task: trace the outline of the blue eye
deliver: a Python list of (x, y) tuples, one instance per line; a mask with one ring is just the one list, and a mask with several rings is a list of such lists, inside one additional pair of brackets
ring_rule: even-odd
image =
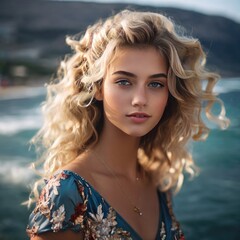
[(123, 86), (129, 86), (131, 84), (128, 80), (124, 79), (116, 81), (116, 84)]
[(152, 88), (163, 88), (164, 86), (162, 83), (158, 82), (151, 82), (151, 84), (150, 82), (148, 86)]

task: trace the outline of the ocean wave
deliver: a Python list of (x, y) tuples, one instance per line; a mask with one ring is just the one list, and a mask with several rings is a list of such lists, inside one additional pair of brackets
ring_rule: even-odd
[(236, 91), (240, 91), (240, 79), (238, 78), (233, 78), (231, 79), (223, 79), (219, 81), (216, 85), (214, 89), (214, 91), (220, 94), (223, 93), (227, 93)]
[(22, 158), (18, 157), (7, 157), (9, 156), (3, 157), (1, 155), (0, 174), (0, 178), (1, 182), (4, 182), (17, 185), (26, 185), (33, 180), (33, 178), (35, 175), (32, 169), (30, 169), (30, 164), (31, 160), (29, 159)]
[(39, 129), (41, 126), (43, 121), (40, 113), (40, 109), (32, 109), (28, 110), (22, 110), (21, 115), (6, 115), (1, 117), (0, 122), (0, 134), (5, 135), (13, 135), (26, 130), (32, 130)]

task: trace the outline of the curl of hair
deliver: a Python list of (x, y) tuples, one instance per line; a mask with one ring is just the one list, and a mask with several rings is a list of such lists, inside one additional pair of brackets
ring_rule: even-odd
[[(206, 57), (198, 40), (183, 35), (176, 27), (172, 21), (161, 14), (148, 12), (136, 12), (125, 10), (111, 17), (104, 21), (100, 21), (89, 27), (85, 33), (80, 39), (67, 37), (67, 44), (71, 46), (74, 52), (72, 56), (65, 59), (60, 65), (57, 80), (47, 86), (48, 92), (46, 101), (43, 106), (44, 124), (32, 141), (36, 144), (43, 146), (41, 158), (44, 171), (43, 177), (47, 177), (73, 160), (88, 148), (97, 143), (103, 121), (103, 110), (102, 103), (95, 100), (94, 97), (99, 88), (106, 72), (107, 67), (119, 49), (124, 47), (141, 48), (152, 46), (165, 56), (169, 66), (168, 75), (168, 85), (170, 94), (165, 112), (158, 125), (150, 132), (141, 138), (141, 143), (139, 149), (139, 161), (145, 170), (149, 172), (160, 189), (164, 191), (174, 187), (180, 189), (183, 179), (184, 170), (192, 175), (197, 171), (187, 144), (191, 139), (196, 141), (207, 138), (209, 130), (203, 121), (201, 115), (203, 109), (208, 119), (218, 124), (223, 128), (228, 127), (229, 121), (225, 116), (224, 105), (213, 92), (213, 88), (219, 76), (205, 69)], [(211, 111), (212, 107), (216, 103), (220, 103), (221, 109), (220, 116), (214, 116)], [(34, 196), (38, 197), (37, 189), (41, 181), (37, 181), (33, 189)], [(207, 83), (204, 89), (203, 82)]]

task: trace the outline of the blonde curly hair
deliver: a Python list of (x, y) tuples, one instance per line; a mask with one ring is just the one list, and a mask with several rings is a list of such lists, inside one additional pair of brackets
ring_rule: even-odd
[[(157, 186), (163, 191), (173, 188), (181, 188), (184, 170), (192, 175), (197, 171), (187, 144), (191, 139), (196, 141), (207, 138), (209, 130), (203, 121), (201, 115), (203, 109), (208, 119), (218, 124), (222, 128), (226, 128), (230, 122), (225, 116), (225, 110), (223, 104), (213, 92), (213, 88), (219, 76), (205, 69), (206, 56), (198, 40), (184, 35), (169, 18), (157, 13), (147, 12), (139, 12), (124, 10), (104, 21), (100, 21), (89, 27), (81, 38), (76, 37), (67, 37), (66, 42), (74, 50), (74, 54), (62, 61), (59, 70), (57, 79), (47, 86), (48, 92), (46, 101), (43, 106), (44, 122), (42, 127), (33, 139), (34, 144), (43, 146), (40, 164), (44, 169), (42, 177), (48, 177), (56, 171), (69, 163), (86, 150), (96, 144), (103, 124), (103, 107), (101, 102), (97, 101), (94, 97), (96, 93), (101, 87), (102, 81), (108, 65), (118, 49), (124, 47), (140, 47), (153, 46), (166, 57), (169, 66), (168, 77), (169, 99), (163, 116), (158, 125), (147, 134), (141, 138), (139, 149), (139, 162), (142, 166), (153, 178)], [(214, 116), (211, 111), (212, 107), (216, 102), (220, 103), (221, 109), (219, 116)], [(37, 181), (33, 188), (34, 196), (38, 199), (38, 187), (41, 181)]]

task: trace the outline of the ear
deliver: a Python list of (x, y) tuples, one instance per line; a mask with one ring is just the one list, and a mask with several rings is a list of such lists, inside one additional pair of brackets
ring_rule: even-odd
[(99, 101), (102, 101), (103, 99), (103, 94), (101, 88), (100, 90), (99, 88), (95, 94), (95, 99)]

